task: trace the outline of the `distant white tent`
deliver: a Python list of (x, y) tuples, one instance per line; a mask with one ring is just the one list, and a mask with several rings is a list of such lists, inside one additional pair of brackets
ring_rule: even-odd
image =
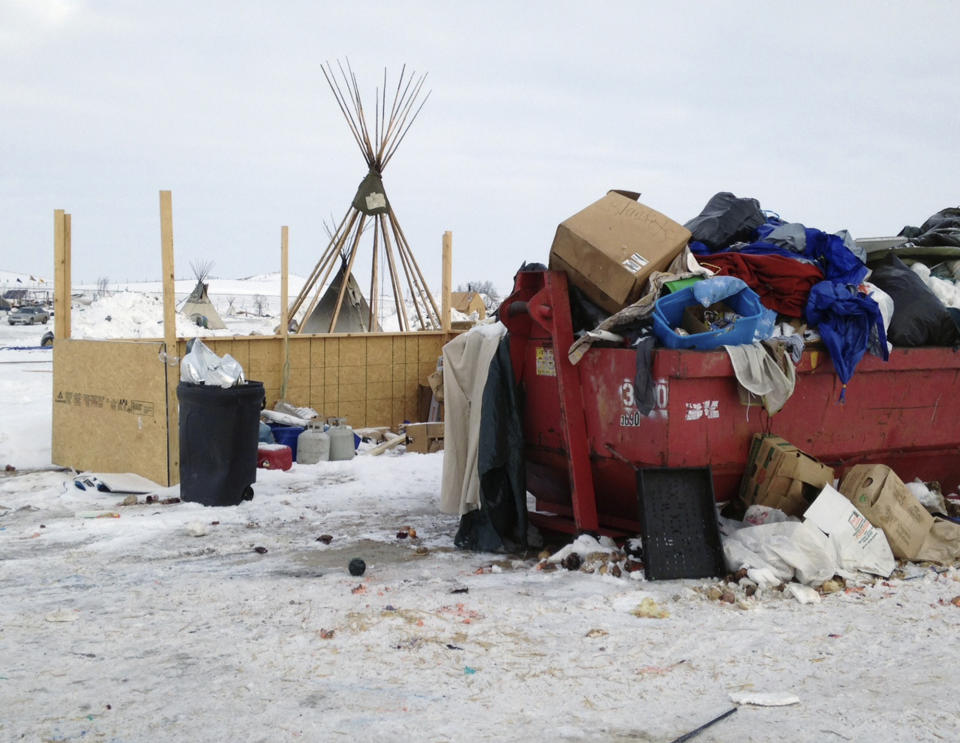
[[(370, 308), (354, 275), (350, 272), (335, 328), (332, 332), (339, 333), (348, 333), (377, 332), (379, 328), (374, 318), (374, 327), (368, 326), (371, 319)], [(345, 261), (317, 305), (299, 332), (306, 333), (330, 333), (331, 322), (336, 312), (346, 269)]]
[(198, 278), (197, 284), (179, 312), (188, 317), (191, 321), (200, 326), (211, 329), (222, 329), (226, 327), (208, 295), (208, 285), (203, 282), (202, 278)]

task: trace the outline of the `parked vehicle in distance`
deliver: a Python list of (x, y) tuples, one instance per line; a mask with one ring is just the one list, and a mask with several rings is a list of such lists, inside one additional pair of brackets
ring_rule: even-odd
[(9, 312), (7, 318), (9, 325), (47, 324), (50, 316), (48, 311), (42, 307), (36, 306), (23, 306), (14, 309)]

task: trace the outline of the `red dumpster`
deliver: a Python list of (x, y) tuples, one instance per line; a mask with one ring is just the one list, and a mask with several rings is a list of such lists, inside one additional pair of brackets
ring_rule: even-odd
[(635, 467), (712, 467), (716, 500), (728, 500), (737, 493), (754, 433), (774, 432), (834, 468), (838, 476), (856, 463), (887, 463), (907, 482), (916, 477), (940, 481), (946, 492), (957, 489), (960, 478), (960, 353), (950, 348), (894, 349), (888, 362), (866, 355), (847, 390), (845, 403), (839, 403), (840, 383), (824, 350), (806, 350), (798, 367), (795, 392), (781, 411), (771, 418), (759, 407), (741, 404), (737, 381), (726, 351), (655, 349), (653, 363), (657, 405), (649, 415), (640, 415), (634, 397), (635, 352), (625, 349), (593, 348), (574, 367), (566, 356), (573, 339), (566, 276), (558, 271), (519, 273), (514, 292), (501, 306), (500, 317), (510, 330), (513, 370), (524, 392), (525, 453), (528, 491), (535, 495), (539, 520), (557, 529), (619, 533), (639, 530)]

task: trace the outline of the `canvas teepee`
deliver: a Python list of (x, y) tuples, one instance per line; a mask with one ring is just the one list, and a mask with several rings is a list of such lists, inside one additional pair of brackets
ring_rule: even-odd
[[(364, 157), (368, 170), (339, 226), (334, 232), (326, 249), (290, 308), (290, 317), (302, 317), (297, 332), (358, 332), (346, 327), (356, 324), (357, 308), (366, 313), (365, 331), (378, 330), (384, 296), (392, 295), (401, 332), (414, 329), (404, 297), (404, 283), (409, 291), (409, 298), (420, 329), (441, 328), (440, 314), (384, 190), (381, 174), (430, 95), (419, 98), (426, 75), (417, 76), (402, 69), (393, 98), (388, 107), (386, 69), (382, 89), (376, 92), (372, 133), (363, 108), (356, 78), (349, 64), (339, 65), (340, 80), (329, 63), (322, 69), (327, 82)], [(369, 304), (348, 299), (349, 295), (361, 295), (353, 270), (364, 232), (372, 233), (372, 255)], [(381, 292), (381, 280), (389, 280), (389, 292)], [(339, 262), (341, 266), (332, 280), (328, 280)]]
[[(351, 333), (360, 333), (380, 330), (374, 317), (373, 326), (369, 325), (371, 321), (370, 308), (354, 275), (350, 274), (347, 280), (347, 286), (334, 332)], [(346, 271), (346, 262), (342, 260), (341, 267), (330, 283), (322, 298), (299, 332), (306, 333), (330, 333), (331, 321), (335, 311)]]
[(212, 263), (190, 263), (197, 280), (197, 284), (179, 311), (191, 319), (191, 321), (200, 326), (211, 329), (222, 329), (226, 327), (208, 295), (208, 285), (205, 281), (212, 267)]

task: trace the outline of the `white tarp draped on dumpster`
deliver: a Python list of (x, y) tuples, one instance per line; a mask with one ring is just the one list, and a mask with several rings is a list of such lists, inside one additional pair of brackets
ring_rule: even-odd
[(506, 332), (506, 327), (499, 322), (492, 324), (478, 325), (443, 346), (444, 420), (444, 451), (440, 507), (443, 512), (461, 515), (479, 507), (478, 445), (481, 414), (481, 402), (490, 364), (497, 350), (501, 338)]

